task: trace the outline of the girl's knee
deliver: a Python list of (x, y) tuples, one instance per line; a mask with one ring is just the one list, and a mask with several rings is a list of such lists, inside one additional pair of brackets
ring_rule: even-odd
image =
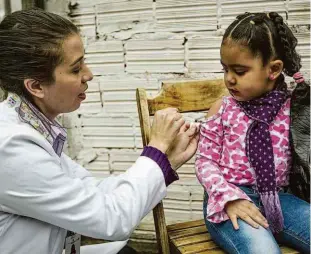
[(260, 242), (254, 242), (250, 243), (246, 251), (240, 253), (244, 253), (261, 254), (280, 254), (282, 253), (277, 243), (268, 239), (264, 239)]
[(245, 222), (241, 220), (238, 221), (240, 228), (239, 230), (234, 230), (232, 226), (230, 221), (220, 224), (207, 223), (208, 230), (212, 237), (215, 242), (228, 253), (241, 254), (281, 254), (281, 251), (274, 237), (270, 231), (262, 227), (258, 229), (254, 228)]
[(241, 250), (240, 253), (264, 254), (281, 254), (281, 251), (274, 237), (271, 232), (266, 229), (262, 227), (261, 227), (257, 229), (252, 227), (248, 225), (244, 225), (244, 227), (247, 227), (247, 230), (244, 230), (243, 234), (244, 235), (240, 237), (245, 240), (239, 245), (241, 245), (239, 249)]

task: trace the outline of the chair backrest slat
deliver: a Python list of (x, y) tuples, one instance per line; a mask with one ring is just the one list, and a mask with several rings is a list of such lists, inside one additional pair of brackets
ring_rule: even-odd
[(178, 108), (180, 112), (193, 112), (205, 110), (209, 109), (213, 103), (223, 95), (227, 91), (221, 78), (216, 80), (191, 81), (177, 82), (163, 82), (162, 88), (160, 92), (156, 97), (152, 98), (148, 98), (148, 102), (149, 114), (152, 115), (158, 110), (169, 107), (174, 107)]

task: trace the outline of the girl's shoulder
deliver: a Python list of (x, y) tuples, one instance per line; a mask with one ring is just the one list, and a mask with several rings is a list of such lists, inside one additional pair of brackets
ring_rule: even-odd
[(227, 111), (228, 109), (233, 110), (231, 109), (235, 108), (236, 104), (234, 100), (231, 96), (224, 96), (218, 100), (212, 105), (207, 114), (205, 119), (201, 122), (204, 123), (218, 119), (222, 117), (223, 113)]

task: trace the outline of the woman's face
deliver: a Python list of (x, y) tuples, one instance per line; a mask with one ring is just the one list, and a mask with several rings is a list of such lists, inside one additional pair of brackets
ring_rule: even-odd
[(50, 85), (42, 86), (44, 96), (40, 101), (39, 105), (38, 105), (45, 115), (50, 119), (54, 119), (58, 114), (71, 112), (79, 108), (81, 103), (86, 97), (85, 92), (88, 87), (87, 82), (93, 79), (93, 75), (84, 62), (84, 49), (82, 41), (79, 35), (75, 34), (66, 38), (62, 45), (62, 62), (55, 68), (54, 75), (54, 82)]

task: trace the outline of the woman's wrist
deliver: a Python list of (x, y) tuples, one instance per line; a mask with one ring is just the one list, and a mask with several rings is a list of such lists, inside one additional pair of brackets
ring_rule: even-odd
[(157, 163), (161, 169), (162, 170), (166, 185), (167, 186), (173, 182), (179, 179), (178, 175), (177, 174), (172, 168), (170, 162), (167, 157), (162, 151), (155, 147), (151, 146), (146, 146), (143, 151), (141, 155), (141, 156), (145, 156), (151, 159)]
[(180, 166), (176, 163), (178, 162), (174, 162), (176, 161), (172, 158), (173, 157), (168, 154), (167, 155), (167, 156), (167, 157), (170, 163), (173, 170), (176, 171)]
[(168, 149), (168, 145), (163, 142), (156, 142), (158, 141), (151, 140), (148, 145), (148, 146), (153, 147), (159, 150), (163, 153), (166, 154), (166, 153)]

